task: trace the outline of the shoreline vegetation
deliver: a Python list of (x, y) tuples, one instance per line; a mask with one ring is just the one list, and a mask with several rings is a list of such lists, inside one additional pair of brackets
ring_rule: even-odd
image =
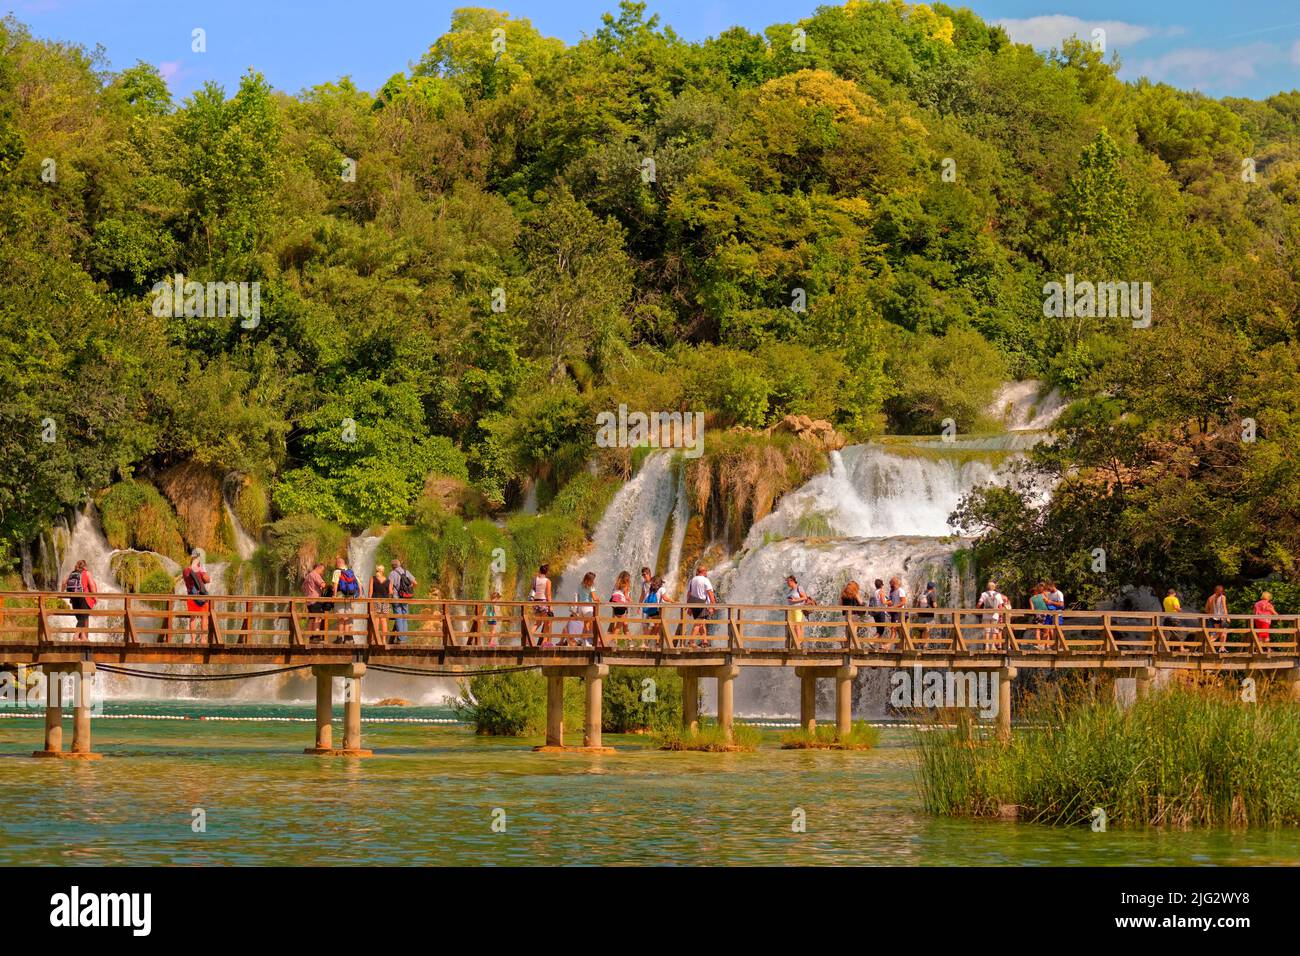
[(811, 734), (801, 727), (781, 735), (780, 749), (874, 750), (880, 739), (880, 730), (864, 721), (854, 721), (847, 736), (841, 738), (834, 725), (818, 724)]
[(1242, 700), (1242, 693), (1219, 686), (1169, 686), (1123, 707), (1117, 706), (1108, 686), (1076, 681), (1075, 685), (1026, 702), (1009, 743), (975, 731), (969, 718), (952, 729), (915, 732), (918, 788), (925, 811), (940, 816), (1009, 819), (1060, 826), (1094, 825), (1100, 816), (1110, 828), (1294, 827), (1300, 825), (1300, 708), (1282, 694), (1265, 688), (1256, 703)]

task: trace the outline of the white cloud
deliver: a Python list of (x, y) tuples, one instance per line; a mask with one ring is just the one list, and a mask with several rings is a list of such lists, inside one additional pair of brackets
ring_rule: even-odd
[(180, 74), (182, 65), (179, 61), (165, 61), (158, 65), (159, 72), (165, 82), (169, 83)]
[[(1259, 68), (1271, 66), (1283, 58), (1283, 51), (1278, 45), (1267, 43), (1254, 43), (1223, 49), (1193, 48), (1175, 49), (1161, 56), (1133, 63), (1133, 73), (1175, 85), (1200, 89), (1208, 87), (1231, 87), (1257, 79)], [(1300, 62), (1300, 42), (1291, 49), (1292, 62)]]
[(1293, 65), (1300, 67), (1300, 40), (1297, 40), (1290, 50), (1290, 60)]
[(1073, 16), (1059, 15), (1045, 15), (1022, 19), (1004, 18), (994, 22), (1007, 32), (1013, 42), (1029, 44), (1037, 48), (1059, 47), (1064, 39), (1075, 35), (1082, 40), (1089, 40), (1094, 29), (1100, 28), (1105, 30), (1107, 45), (1121, 45), (1138, 43), (1151, 37), (1176, 32), (1117, 20), (1086, 20)]

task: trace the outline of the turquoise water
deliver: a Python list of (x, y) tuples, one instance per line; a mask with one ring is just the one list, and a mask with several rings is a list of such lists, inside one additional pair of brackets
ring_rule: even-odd
[[(186, 720), (95, 719), (93, 745), (105, 758), (91, 762), (31, 759), (43, 735), (41, 719), (0, 719), (0, 864), (191, 865), (220, 864), (692, 864), (1042, 865), (1047, 864), (1294, 864), (1300, 862), (1300, 831), (1106, 832), (1011, 823), (935, 819), (920, 812), (913, 782), (907, 729), (886, 729), (879, 748), (869, 752), (783, 751), (776, 748), (779, 731), (769, 732), (760, 751), (742, 754), (671, 753), (654, 750), (645, 738), (606, 735), (616, 755), (534, 754), (531, 740), (479, 738), (460, 725), (365, 723), (362, 734), (373, 758), (316, 758), (301, 753), (314, 740), (309, 707), (167, 702), (109, 704), (107, 712), (189, 716)], [(448, 717), (443, 709), (367, 707), (363, 716)], [(302, 718), (302, 722), (210, 721), (200, 716), (272, 716)], [(792, 832), (796, 809), (806, 812), (806, 832)], [(195, 809), (206, 814), (206, 832), (193, 832)]]

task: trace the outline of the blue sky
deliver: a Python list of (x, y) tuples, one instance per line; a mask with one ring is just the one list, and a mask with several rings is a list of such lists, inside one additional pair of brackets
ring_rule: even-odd
[[(377, 89), (389, 76), (413, 63), (449, 25), (451, 12), (457, 6), (488, 6), (531, 19), (540, 32), (572, 43), (600, 26), (600, 13), (617, 8), (617, 0), (455, 0), (206, 0), (9, 0), (7, 8), (37, 36), (105, 47), (112, 67), (123, 68), (141, 59), (159, 66), (179, 99), (212, 78), (231, 90), (250, 64), (263, 72), (275, 87), (291, 92), (348, 74), (364, 89)], [(1087, 37), (1096, 26), (1106, 30), (1107, 50), (1119, 51), (1126, 80), (1144, 76), (1215, 96), (1263, 96), (1300, 87), (1300, 5), (1294, 0), (1116, 2), (1112, 0), (979, 0), (966, 4), (987, 20), (1003, 22), (1016, 40), (1047, 48), (1072, 32)], [(736, 24), (756, 31), (771, 23), (796, 21), (819, 5), (817, 0), (651, 0), (648, 8), (687, 39), (703, 39)], [(191, 31), (199, 26), (207, 32), (207, 53), (191, 52)]]

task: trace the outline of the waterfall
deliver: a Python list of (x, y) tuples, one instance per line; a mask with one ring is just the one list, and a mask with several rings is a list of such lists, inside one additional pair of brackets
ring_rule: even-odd
[[(657, 569), (661, 542), (671, 514), (680, 513), (679, 500), (684, 501), (684, 489), (679, 492), (682, 476), (674, 454), (666, 451), (656, 451), (647, 456), (639, 472), (618, 491), (595, 530), (592, 545), (588, 552), (565, 568), (555, 595), (556, 601), (569, 601), (579, 591), (583, 575), (589, 570), (597, 574), (596, 587), (603, 599), (608, 599), (619, 571), (625, 570), (632, 574), (634, 585), (639, 581), (639, 571), (642, 565)], [(668, 563), (670, 568), (679, 561), (680, 545)], [(685, 521), (675, 522), (673, 540), (677, 538), (677, 525), (681, 526), (684, 537)]]
[(347, 549), (347, 561), (357, 577), (363, 595), (368, 595), (369, 591), (370, 581), (374, 573), (377, 549), (383, 539), (383, 535), (361, 535), (350, 538)]
[[(836, 604), (843, 585), (852, 578), (868, 593), (874, 580), (901, 577), (912, 599), (923, 592), (928, 581), (935, 581), (942, 603), (961, 605), (973, 602), (975, 587), (954, 556), (967, 542), (953, 535), (947, 519), (963, 497), (977, 487), (1009, 481), (1011, 467), (1023, 451), (1044, 438), (1045, 429), (1064, 407), (1055, 393), (1041, 400), (1038, 383), (1011, 383), (998, 398), (1005, 408), (1005, 420), (1024, 427), (1001, 434), (975, 437), (896, 436), (830, 453), (829, 469), (783, 497), (774, 511), (751, 527), (740, 550), (715, 571), (714, 581), (722, 602), (784, 605), (786, 575), (793, 574), (818, 604)], [(751, 668), (743, 671), (736, 684), (736, 707), (740, 713), (769, 715), (797, 713), (798, 684), (778, 669)], [(855, 692), (855, 714), (878, 717), (885, 712), (884, 675), (861, 674)]]
[(239, 557), (243, 560), (249, 560), (257, 550), (257, 541), (245, 530), (228, 500), (223, 502), (225, 513), (234, 531), (236, 550)]

